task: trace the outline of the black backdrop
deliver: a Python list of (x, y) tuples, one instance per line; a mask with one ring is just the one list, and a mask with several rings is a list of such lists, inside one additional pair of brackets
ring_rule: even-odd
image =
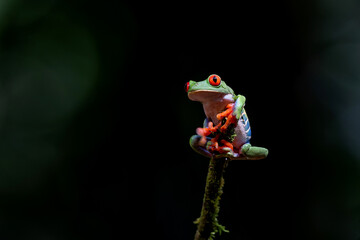
[[(327, 79), (323, 66), (331, 72), (332, 66), (347, 60), (353, 51), (338, 57), (334, 63), (318, 57), (335, 43), (325, 40), (333, 36), (329, 28), (342, 29), (337, 17), (356, 12), (351, 5), (282, 1), (242, 2), (232, 6), (228, 3), (158, 2), (141, 3), (109, 1), (105, 3), (84, 1), (38, 1), (34, 4), (20, 1), (7, 5), (1, 30), (2, 65), (1, 69), (5, 108), (2, 108), (2, 144), (1, 225), (0, 236), (5, 239), (192, 239), (195, 232), (194, 221), (200, 213), (208, 160), (192, 151), (187, 141), (203, 123), (204, 114), (200, 103), (189, 101), (183, 87), (188, 80), (201, 81), (216, 72), (238, 94), (247, 96), (246, 109), (250, 119), (253, 135), (252, 144), (269, 148), (269, 158), (259, 161), (233, 161), (227, 167), (219, 221), (231, 231), (218, 239), (355, 239), (359, 237), (357, 215), (359, 195), (356, 187), (359, 182), (357, 155), (338, 140), (347, 138), (338, 127), (342, 120), (336, 117), (339, 106), (332, 104), (338, 84)], [(339, 91), (337, 103), (343, 103), (346, 91)], [(356, 20), (356, 14), (350, 15), (345, 20)], [(357, 72), (350, 68), (347, 72), (356, 76)], [(358, 30), (356, 22), (349, 31)], [(358, 86), (356, 80), (349, 85)]]

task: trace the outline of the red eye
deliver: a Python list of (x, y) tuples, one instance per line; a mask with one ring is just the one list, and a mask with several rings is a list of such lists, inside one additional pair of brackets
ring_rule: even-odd
[(221, 79), (218, 75), (214, 74), (210, 76), (209, 79), (209, 83), (213, 86), (219, 86), (221, 82)]
[(188, 92), (190, 84), (191, 83), (187, 82), (184, 87), (185, 91)]

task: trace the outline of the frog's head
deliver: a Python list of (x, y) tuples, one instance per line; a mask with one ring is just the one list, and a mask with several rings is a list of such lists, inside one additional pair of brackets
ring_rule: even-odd
[(195, 101), (203, 102), (218, 101), (226, 97), (234, 97), (234, 91), (229, 87), (226, 84), (218, 75), (212, 74), (207, 79), (198, 82), (192, 81), (187, 82), (185, 86), (185, 90), (188, 94), (189, 99)]

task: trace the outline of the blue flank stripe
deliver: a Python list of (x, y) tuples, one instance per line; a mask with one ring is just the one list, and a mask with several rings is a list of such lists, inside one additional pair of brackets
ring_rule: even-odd
[(241, 112), (241, 121), (244, 125), (244, 128), (246, 132), (246, 135), (248, 139), (249, 141), (251, 137), (251, 132), (250, 123), (247, 116), (247, 115), (243, 108)]

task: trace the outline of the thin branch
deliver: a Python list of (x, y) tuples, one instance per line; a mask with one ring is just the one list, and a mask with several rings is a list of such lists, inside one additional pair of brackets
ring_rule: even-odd
[(194, 240), (209, 240), (213, 239), (216, 233), (228, 232), (225, 227), (219, 224), (217, 218), (220, 208), (219, 204), (223, 186), (224, 186), (224, 181), (223, 177), (224, 171), (227, 165), (227, 161), (226, 158), (216, 158), (212, 157), (209, 165), (204, 196), (202, 208), (200, 217), (193, 223), (198, 225)]

